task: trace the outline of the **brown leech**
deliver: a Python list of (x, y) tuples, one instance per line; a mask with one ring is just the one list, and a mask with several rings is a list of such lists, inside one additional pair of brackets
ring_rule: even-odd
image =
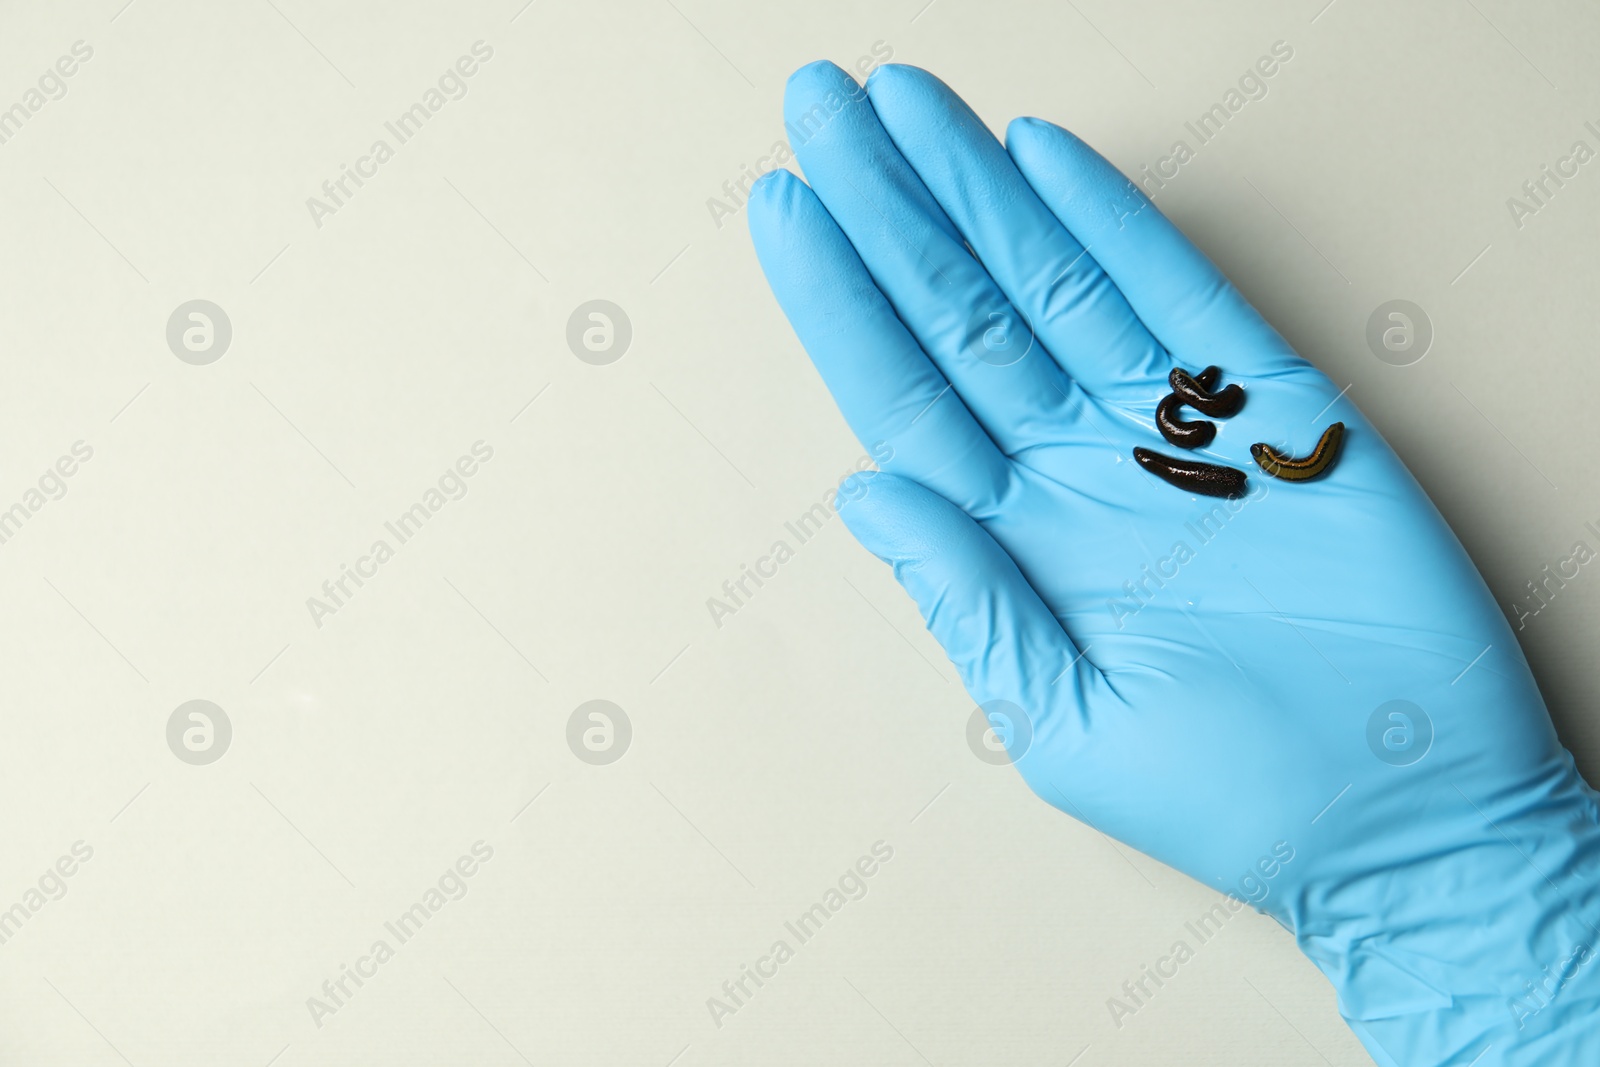
[(1180, 401), (1210, 418), (1227, 418), (1237, 413), (1244, 403), (1244, 391), (1236, 382), (1215, 393), (1211, 391), (1220, 375), (1220, 370), (1213, 366), (1205, 368), (1197, 377), (1180, 368), (1174, 368), (1169, 375), (1169, 384)]
[(1257, 465), (1268, 475), (1290, 481), (1305, 481), (1313, 479), (1324, 473), (1332, 466), (1340, 451), (1345, 428), (1343, 422), (1335, 422), (1324, 431), (1313, 451), (1304, 458), (1289, 457), (1266, 443), (1258, 443), (1251, 446), (1251, 453)]
[(1133, 452), (1134, 459), (1143, 469), (1174, 486), (1197, 494), (1220, 497), (1239, 497), (1245, 493), (1246, 479), (1244, 472), (1234, 468), (1191, 460), (1169, 457), (1142, 447), (1134, 447)]

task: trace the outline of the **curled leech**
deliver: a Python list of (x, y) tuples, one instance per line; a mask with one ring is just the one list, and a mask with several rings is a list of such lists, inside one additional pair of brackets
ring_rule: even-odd
[(1216, 425), (1208, 420), (1191, 421), (1180, 418), (1178, 413), (1184, 402), (1176, 393), (1169, 393), (1159, 404), (1156, 410), (1157, 427), (1165, 440), (1178, 447), (1188, 449), (1204, 448), (1215, 438)]
[(1312, 452), (1304, 458), (1296, 458), (1285, 454), (1265, 443), (1251, 445), (1251, 453), (1257, 465), (1268, 475), (1290, 481), (1305, 481), (1313, 479), (1326, 472), (1336, 460), (1342, 444), (1345, 428), (1343, 422), (1335, 422), (1324, 431)]
[(1235, 382), (1215, 393), (1211, 391), (1220, 374), (1219, 368), (1212, 366), (1205, 369), (1197, 377), (1180, 368), (1174, 368), (1169, 375), (1169, 382), (1174, 394), (1185, 404), (1211, 418), (1227, 418), (1237, 413), (1244, 403), (1244, 390)]
[[(1188, 401), (1175, 389), (1159, 403), (1156, 413), (1157, 426), (1165, 440), (1178, 447), (1189, 449), (1203, 448), (1215, 438), (1216, 425), (1208, 420), (1184, 420), (1179, 411)], [(1220, 377), (1220, 369), (1211, 365), (1192, 377), (1185, 372), (1174, 369), (1168, 383), (1175, 383), (1177, 375), (1182, 374), (1188, 394), (1210, 397)], [(1219, 396), (1230, 395), (1226, 389)]]
[(1134, 459), (1144, 470), (1181, 489), (1197, 494), (1220, 497), (1239, 497), (1245, 493), (1246, 479), (1244, 472), (1235, 468), (1192, 460), (1170, 457), (1142, 447), (1134, 447), (1133, 452)]

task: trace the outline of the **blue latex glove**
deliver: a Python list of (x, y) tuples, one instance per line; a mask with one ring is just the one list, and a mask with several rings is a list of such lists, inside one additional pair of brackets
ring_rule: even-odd
[[(810, 64), (790, 79), (784, 114), (809, 186), (783, 170), (764, 177), (752, 191), (748, 225), (772, 289), (860, 442), (892, 444), (894, 459), (847, 492), (842, 514), (860, 543), (891, 565), (974, 696), (1000, 725), (1027, 783), (1048, 802), (1207, 885), (1250, 901), (1279, 920), (1336, 987), (1340, 1010), (1379, 1064), (1600, 1064), (1600, 902), (1597, 897), (1600, 809), (1556, 735), (1514, 635), (1460, 544), (1387, 443), (1327, 377), (1296, 355), (1220, 273), (1119, 171), (1068, 132), (1034, 118), (1012, 122), (1004, 147), (940, 81), (911, 66), (880, 67), (863, 90), (832, 64)], [(1174, 366), (1196, 374), (1213, 364), (1247, 399), (1198, 452), (1168, 445), (1154, 424)], [(1188, 492), (1153, 476), (1131, 459), (1135, 446), (1243, 470), (1248, 491), (1230, 500)], [(1250, 455), (1256, 442), (1304, 456), (1333, 420), (1349, 430), (1333, 467), (1311, 482), (1270, 478)]]

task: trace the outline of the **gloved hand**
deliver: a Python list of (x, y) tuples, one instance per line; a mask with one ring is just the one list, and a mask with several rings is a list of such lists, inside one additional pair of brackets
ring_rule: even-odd
[[(992, 714), (1024, 779), (1045, 801), (1210, 886), (1250, 901), (1279, 920), (1336, 987), (1340, 1010), (1380, 1064), (1600, 1064), (1599, 807), (1556, 735), (1514, 635), (1463, 549), (1396, 455), (1338, 387), (1298, 355), (1135, 185), (1072, 134), (1035, 118), (1012, 122), (1003, 147), (957, 96), (923, 70), (885, 65), (861, 88), (837, 67), (819, 62), (797, 71), (788, 85), (784, 115), (809, 187), (784, 170), (763, 177), (750, 194), (750, 232), (773, 291), (861, 443), (890, 443), (894, 458), (846, 492), (841, 514), (860, 543), (892, 566), (976, 700)], [(1234, 470), (1195, 479), (1151, 473), (1168, 461)], [(1157, 430), (1158, 406), (1167, 418), (1192, 424), (1184, 445)], [(1343, 441), (1316, 445), (1333, 422), (1344, 424)], [(1284, 460), (1315, 456), (1320, 475)]]

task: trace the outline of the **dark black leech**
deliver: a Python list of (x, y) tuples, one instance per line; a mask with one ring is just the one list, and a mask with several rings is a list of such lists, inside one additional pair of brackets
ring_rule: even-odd
[[(1178, 447), (1189, 449), (1203, 448), (1214, 439), (1216, 430), (1214, 423), (1205, 420), (1189, 421), (1181, 418), (1180, 411), (1185, 401), (1175, 392), (1167, 395), (1159, 404), (1156, 413), (1156, 424), (1166, 441)], [(1208, 393), (1213, 390), (1220, 376), (1220, 369), (1211, 365), (1192, 378), (1195, 384)]]
[(1184, 402), (1176, 393), (1169, 393), (1160, 403), (1156, 411), (1156, 425), (1167, 442), (1178, 447), (1188, 449), (1202, 448), (1211, 443), (1216, 433), (1216, 424), (1208, 420), (1188, 421), (1179, 417), (1179, 412)]
[(1215, 393), (1211, 392), (1220, 374), (1219, 368), (1213, 366), (1205, 368), (1198, 376), (1193, 376), (1180, 368), (1174, 368), (1169, 375), (1169, 383), (1179, 400), (1203, 414), (1213, 418), (1227, 418), (1237, 413), (1244, 401), (1244, 391), (1236, 382)]
[(1133, 457), (1142, 468), (1176, 487), (1197, 494), (1220, 497), (1239, 497), (1245, 493), (1246, 479), (1244, 472), (1234, 468), (1191, 460), (1171, 457), (1140, 447), (1134, 447)]

